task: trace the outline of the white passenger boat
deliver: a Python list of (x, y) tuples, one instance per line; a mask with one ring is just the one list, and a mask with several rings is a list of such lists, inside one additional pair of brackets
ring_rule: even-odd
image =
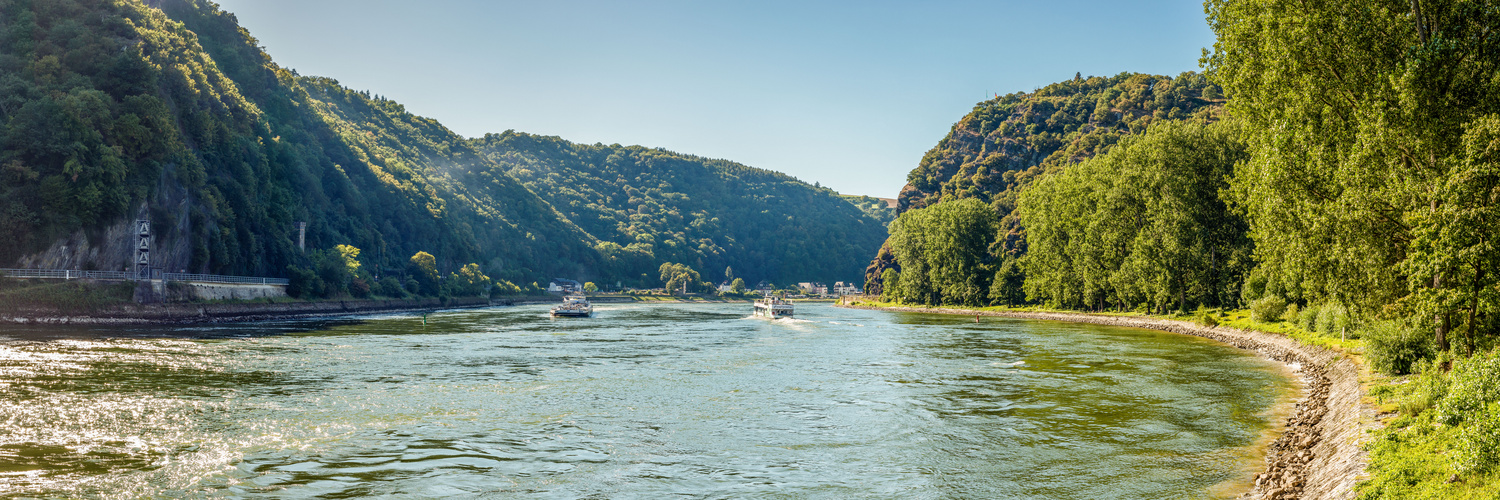
[(765, 317), (775, 319), (793, 317), (794, 310), (792, 302), (770, 295), (772, 294), (768, 293), (763, 298), (754, 302), (754, 316)]
[(592, 306), (585, 295), (569, 295), (564, 298), (563, 304), (554, 307), (551, 311), (552, 317), (590, 317), (592, 313)]

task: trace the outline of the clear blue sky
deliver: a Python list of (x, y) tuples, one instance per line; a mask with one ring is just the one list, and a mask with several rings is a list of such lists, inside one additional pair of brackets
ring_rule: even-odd
[(986, 94), (1028, 91), (1075, 75), (1112, 75), (1124, 71), (1173, 75), (1196, 69), (1200, 50), (1214, 41), (1197, 0), (1107, 1), (744, 1), (547, 1), (220, 0), (281, 64), (305, 75), (331, 76), (347, 86), (385, 96), (468, 137), (512, 129), (587, 143), (640, 144), (776, 170), (850, 194), (894, 197), (923, 154)]

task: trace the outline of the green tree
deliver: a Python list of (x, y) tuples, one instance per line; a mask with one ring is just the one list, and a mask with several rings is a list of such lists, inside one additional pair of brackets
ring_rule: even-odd
[(964, 199), (906, 212), (891, 224), (890, 244), (903, 273), (896, 294), (902, 301), (927, 304), (947, 303), (969, 305), (981, 305), (987, 302), (993, 271), (989, 268), (992, 257), (988, 251), (996, 233), (996, 215), (989, 206), (975, 199)]
[(592, 282), (586, 282), (583, 287), (585, 292), (594, 293), (600, 291), (596, 284)]
[(335, 250), (338, 254), (348, 274), (352, 276), (358, 274), (361, 267), (361, 263), (358, 259), (361, 252), (360, 249), (350, 245), (341, 245), (335, 246)]
[(746, 289), (743, 279), (739, 278), (734, 278), (731, 284), (731, 291), (736, 294), (741, 294), (745, 293)]
[(493, 280), (484, 274), (477, 262), (464, 265), (457, 273), (451, 273), (449, 277), (444, 283), (449, 295), (462, 297), (473, 296), (485, 296), (488, 292)]
[(1140, 135), (1124, 139), (1113, 150), (1034, 183), (1021, 197), (1018, 213), (1028, 232), (1028, 252), (1021, 260), (1026, 275), (1025, 288), (1028, 296), (1059, 307), (1104, 308), (1107, 304), (1125, 309), (1146, 304), (1160, 311), (1173, 304), (1181, 311), (1199, 303), (1215, 307), (1237, 305), (1243, 277), (1250, 265), (1250, 246), (1244, 221), (1219, 197), (1235, 164), (1245, 159), (1245, 148), (1236, 123), (1162, 122)]
[(699, 281), (699, 274), (694, 270), (684, 264), (662, 263), (658, 270), (665, 289), (670, 293), (688, 292), (688, 288)]
[(439, 274), (436, 267), (436, 260), (434, 256), (424, 251), (419, 251), (409, 259), (408, 272), (418, 285), (417, 292), (429, 296), (436, 296), (439, 292)]
[(1493, 291), (1500, 282), (1492, 236), (1498, 233), (1494, 215), (1494, 121), (1500, 114), (1500, 81), (1493, 77), (1500, 69), (1500, 40), (1491, 33), (1500, 22), (1500, 11), (1488, 3), (1451, 0), (1419, 0), (1392, 4), (1268, 2), (1211, 0), (1205, 4), (1218, 41), (1203, 61), (1211, 77), (1225, 88), (1233, 115), (1246, 121), (1251, 157), (1235, 172), (1233, 193), (1250, 224), (1262, 275), (1293, 299), (1350, 304), (1361, 315), (1405, 316), (1431, 326), (1439, 351), (1448, 350), (1452, 332), (1493, 335), (1497, 302)]

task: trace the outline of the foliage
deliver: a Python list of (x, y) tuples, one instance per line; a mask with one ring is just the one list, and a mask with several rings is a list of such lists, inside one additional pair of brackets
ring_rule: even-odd
[(1236, 205), (1249, 221), (1261, 272), (1295, 300), (1346, 303), (1357, 315), (1400, 316), (1433, 323), (1438, 350), (1447, 350), (1451, 334), (1462, 332), (1469, 351), (1495, 330), (1500, 249), (1492, 240), (1500, 226), (1500, 100), (1500, 79), (1500, 40), (1491, 33), (1500, 20), (1500, 6), (1484, 2), (1421, 0), (1399, 3), (1212, 0), (1205, 4), (1218, 42), (1204, 60), (1210, 77), (1227, 90), (1230, 114), (1246, 122), (1251, 156), (1235, 173), (1232, 190)]
[(1219, 326), (1218, 316), (1219, 310), (1209, 308), (1201, 304), (1194, 314), (1194, 319), (1198, 324), (1209, 327)]
[(1472, 417), (1493, 403), (1500, 402), (1500, 351), (1494, 351), (1456, 364), (1451, 374), (1451, 381), (1446, 397), (1438, 404), (1439, 420), (1450, 425), (1457, 425)]
[(851, 281), (860, 274), (858, 263), (877, 248), (886, 228), (884, 222), (871, 218), (831, 190), (809, 185), (787, 175), (734, 163), (636, 146), (577, 144), (557, 138), (509, 131), (473, 139), (469, 144), (558, 209), (564, 217), (598, 240), (594, 247), (603, 260), (600, 273), (637, 286), (648, 285), (650, 272), (662, 262), (681, 262), (699, 269), (731, 268), (750, 281)]
[(741, 294), (745, 293), (746, 289), (745, 284), (743, 279), (739, 278), (734, 278), (731, 284), (731, 292), (737, 294)]
[(845, 200), (859, 208), (867, 216), (879, 222), (883, 227), (886, 226), (896, 218), (896, 209), (889, 204), (884, 199), (867, 196), (857, 195), (839, 195)]
[(594, 293), (599, 291), (598, 287), (595, 283), (591, 282), (586, 282), (583, 287), (584, 292)]
[(1251, 318), (1256, 321), (1263, 322), (1272, 322), (1280, 320), (1287, 309), (1287, 302), (1282, 298), (1275, 295), (1268, 295), (1256, 300), (1250, 304)]
[[(330, 78), (306, 77), (275, 64), (233, 17), (208, 1), (0, 0), (0, 264), (33, 254), (82, 229), (94, 240), (105, 230), (136, 218), (149, 218), (157, 227), (155, 265), (194, 272), (293, 277), (320, 289), (306, 291), (315, 297), (361, 280), (380, 294), (377, 277), (393, 273), (404, 283), (405, 256), (423, 250), (439, 257), (435, 267), (446, 272), (466, 262), (479, 262), (485, 274), (519, 282), (560, 275), (640, 282), (662, 260), (736, 265), (751, 275), (847, 280), (859, 271), (853, 265), (877, 246), (883, 226), (831, 192), (773, 172), (640, 147), (582, 146), (555, 139), (510, 134), (470, 141), (390, 100), (346, 88)], [(324, 275), (318, 251), (338, 244), (360, 248), (362, 265), (346, 282), (300, 280), (292, 268)], [(128, 256), (105, 252), (83, 267), (119, 270)], [(558, 168), (524, 184), (511, 173)], [(307, 222), (307, 252), (297, 250), (297, 222)]]
[[(1205, 122), (1217, 119), (1222, 105), (1208, 97), (1217, 90), (1202, 74), (1187, 72), (1176, 77), (1123, 73), (1110, 77), (1077, 78), (1049, 85), (1030, 93), (1013, 93), (979, 103), (931, 150), (926, 153), (910, 175), (898, 198), (897, 213), (959, 199), (974, 198), (991, 205), (999, 219), (1000, 230), (993, 254), (1019, 257), (1026, 252), (1026, 234), (1016, 210), (1020, 193), (1036, 180), (1067, 169), (1070, 165), (1106, 152), (1124, 137), (1142, 132), (1155, 123), (1185, 120)], [(879, 257), (865, 272), (866, 293), (881, 293), (879, 278), (885, 268)]]
[(670, 263), (663, 263), (658, 269), (660, 280), (664, 283), (664, 287), (669, 293), (686, 292), (691, 291), (688, 287), (699, 282), (700, 277), (698, 272), (683, 264), (676, 264)]
[(1362, 335), (1365, 341), (1365, 354), (1372, 368), (1383, 373), (1395, 375), (1410, 373), (1419, 362), (1432, 356), (1432, 345), (1430, 337), (1422, 329), (1401, 320), (1387, 320), (1372, 323), (1364, 328)]
[(1236, 306), (1243, 277), (1250, 265), (1250, 243), (1245, 234), (1245, 223), (1218, 197), (1234, 164), (1245, 157), (1237, 126), (1232, 123), (1168, 122), (1157, 124), (1143, 134), (1126, 138), (1108, 152), (1041, 179), (1022, 193), (1017, 213), (1027, 229), (1027, 253), (1021, 260), (1027, 275), (1025, 286), (1028, 297), (1056, 307), (1118, 308), (1126, 311), (1142, 304), (1160, 313), (1175, 303), (1177, 310), (1187, 310), (1191, 305)]
[(424, 251), (420, 251), (410, 257), (407, 270), (410, 277), (415, 280), (417, 287), (413, 292), (429, 296), (436, 296), (439, 291), (439, 274), (436, 268), (436, 260), (434, 256)]
[(493, 280), (484, 274), (477, 263), (469, 263), (460, 268), (457, 272), (450, 274), (443, 284), (448, 295), (459, 297), (487, 296)]
[(1018, 259), (1013, 256), (1007, 255), (998, 267), (992, 281), (989, 297), (991, 305), (1000, 304), (1007, 306), (1013, 306), (1025, 302), (1024, 281), (1025, 277)]
[(902, 270), (902, 278), (893, 295), (888, 289), (887, 295), (908, 303), (980, 305), (988, 303), (992, 274), (992, 257), (988, 251), (996, 226), (995, 214), (988, 206), (976, 200), (966, 199), (906, 212), (891, 224), (890, 246)]

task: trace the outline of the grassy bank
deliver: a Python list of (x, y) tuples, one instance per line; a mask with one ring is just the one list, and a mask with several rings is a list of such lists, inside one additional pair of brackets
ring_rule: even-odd
[(23, 280), (0, 278), (0, 308), (48, 308), (60, 310), (87, 311), (96, 311), (103, 308), (132, 302), (135, 286), (132, 282), (98, 282), (79, 280), (64, 281), (46, 280)]
[[(1381, 428), (1375, 432), (1366, 448), (1369, 454), (1368, 476), (1358, 488), (1360, 499), (1453, 499), (1500, 498), (1500, 464), (1488, 465), (1500, 461), (1500, 404), (1491, 400), (1500, 397), (1500, 361), (1489, 362), (1496, 354), (1478, 354), (1470, 360), (1454, 360), (1445, 355), (1435, 362), (1418, 363), (1409, 375), (1389, 376), (1370, 369), (1365, 340), (1351, 334), (1331, 335), (1311, 331), (1292, 321), (1255, 321), (1248, 310), (1171, 315), (1156, 315), (1122, 312), (1088, 314), (1188, 321), (1281, 335), (1303, 344), (1325, 348), (1349, 357), (1361, 366), (1361, 383), (1367, 404), (1377, 408)], [(1040, 307), (986, 307), (940, 306), (944, 309), (982, 313), (1081, 313)], [(852, 305), (887, 308), (924, 306), (861, 299), (848, 302)], [(1456, 401), (1479, 399), (1479, 404), (1458, 405)], [(1467, 388), (1464, 393), (1453, 390), (1455, 382)]]

